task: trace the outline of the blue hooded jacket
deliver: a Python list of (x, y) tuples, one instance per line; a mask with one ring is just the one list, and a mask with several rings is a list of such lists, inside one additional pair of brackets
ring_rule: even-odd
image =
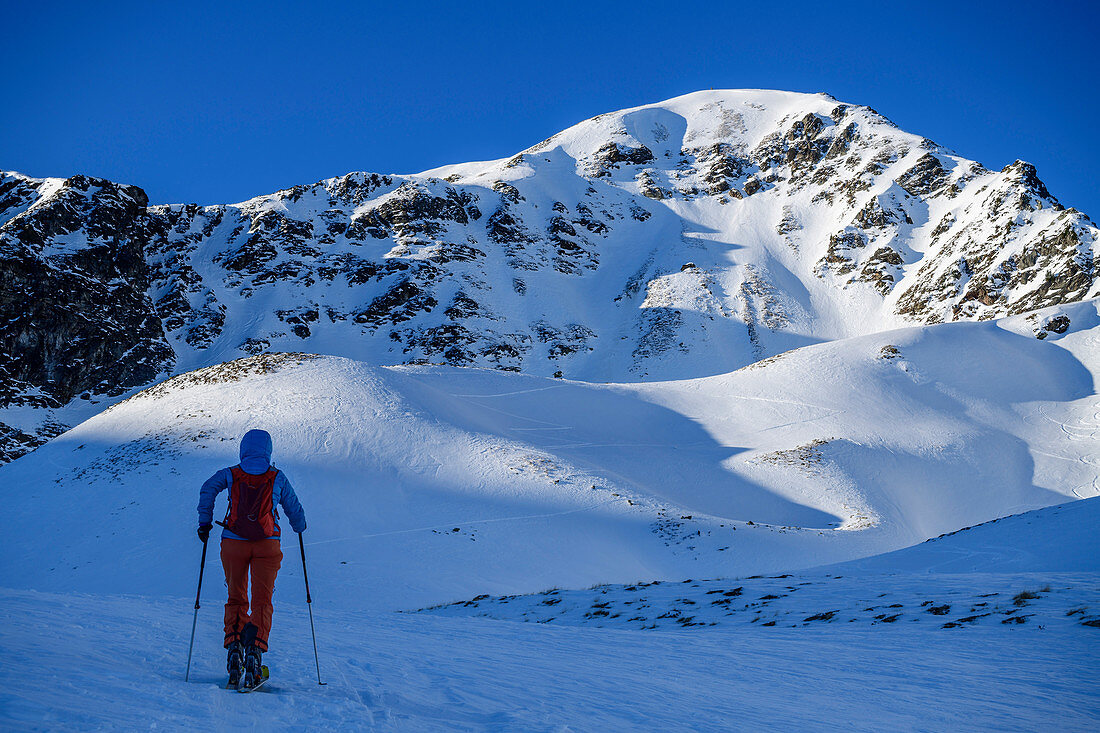
[[(270, 434), (262, 430), (250, 430), (242, 437), (240, 448), (240, 468), (247, 474), (260, 475), (275, 467), (270, 463), (274, 443)], [(273, 483), (273, 506), (277, 507), (281, 505), (294, 531), (300, 533), (306, 529), (305, 513), (289, 481), (280, 469)], [(214, 506), (217, 495), (232, 485), (232, 466), (217, 472), (201, 486), (198, 508), (199, 525), (212, 524)], [(227, 529), (223, 529), (222, 538), (241, 540), (245, 539)]]

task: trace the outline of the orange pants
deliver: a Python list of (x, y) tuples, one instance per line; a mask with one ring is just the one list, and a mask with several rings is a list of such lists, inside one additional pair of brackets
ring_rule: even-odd
[[(275, 581), (283, 557), (279, 538), (252, 541), (223, 538), (221, 542), (221, 559), (225, 573), (228, 596), (224, 615), (225, 635), (224, 646), (239, 640), (242, 629), (249, 621), (258, 627), (255, 644), (263, 652), (267, 651), (273, 611), (272, 599)], [(248, 583), (250, 570), (252, 583), (251, 615), (249, 611)]]

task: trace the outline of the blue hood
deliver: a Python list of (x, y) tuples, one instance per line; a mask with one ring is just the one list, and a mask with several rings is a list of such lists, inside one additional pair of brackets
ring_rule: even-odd
[(240, 466), (247, 474), (258, 475), (265, 473), (269, 468), (273, 446), (273, 442), (269, 433), (263, 430), (250, 430), (242, 438), (240, 448)]

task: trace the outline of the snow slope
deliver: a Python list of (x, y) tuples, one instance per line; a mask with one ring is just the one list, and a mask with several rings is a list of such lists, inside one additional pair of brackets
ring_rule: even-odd
[(257, 357), (176, 377), (96, 416), (0, 471), (11, 528), (0, 564), (0, 586), (43, 590), (177, 595), (192, 582), (193, 527), (188, 523), (202, 479), (236, 460), (237, 440), (249, 427), (263, 426), (275, 435), (276, 459), (295, 485), (310, 518), (307, 536), (319, 583), (351, 608), (413, 608), (483, 593), (520, 593), (556, 586), (786, 571), (877, 554), (990, 519), (1097, 494), (1094, 465), (1096, 416), (1097, 300), (1058, 310), (1074, 325), (1040, 340), (1034, 330), (1050, 313), (986, 322), (919, 327), (807, 347), (759, 365), (717, 377), (649, 384), (593, 384), (490, 371), (436, 367), (377, 367), (336, 357)]
[[(262, 355), (181, 375), (122, 402), (0, 469), (0, 488), (7, 511), (5, 552), (0, 555), (0, 726), (16, 730), (239, 727), (410, 730), (727, 729), (946, 729), (1094, 730), (1100, 717), (1098, 576), (1094, 531), (1096, 492), (1098, 301), (994, 321), (923, 326), (811, 346), (730, 374), (665, 383), (601, 384), (442, 366), (381, 367), (336, 357)], [(257, 425), (275, 433), (275, 461), (291, 476), (308, 514), (307, 546), (322, 675), (329, 685), (317, 687), (297, 549), (288, 544), (276, 593), (271, 692), (244, 697), (223, 690), (219, 567), (208, 560), (190, 684), (182, 682), (199, 548), (190, 522), (201, 480), (234, 460), (239, 435)], [(1026, 513), (839, 570), (812, 566), (872, 555), (1029, 508)], [(391, 613), (462, 600), (424, 613)]]
[(219, 607), (212, 599), (201, 609), (190, 685), (182, 681), (192, 612), (190, 600), (0, 591), (0, 652), (0, 726), (8, 730), (392, 730), (403, 731), (730, 730), (966, 730), (1093, 731), (1100, 715), (1095, 630), (1074, 625), (1043, 630), (1027, 625), (934, 631), (891, 625), (854, 629), (837, 624), (795, 629), (744, 628), (647, 632), (510, 623), (489, 620), (334, 610), (319, 592), (314, 602), (323, 687), (318, 687), (303, 598), (279, 606), (273, 638), (271, 694), (240, 695), (217, 688), (224, 680)]
[(860, 574), (853, 576), (815, 573), (726, 579), (599, 585), (586, 589), (564, 590), (552, 589), (538, 594), (474, 597), (466, 600), (422, 609), (429, 616), (476, 617), (555, 626), (581, 626), (642, 631), (692, 629), (705, 633), (714, 628), (797, 628), (842, 626), (850, 630), (887, 625), (924, 629), (933, 634), (943, 630), (1029, 626), (1043, 630), (1065, 630), (1095, 644), (1095, 628), (1100, 628), (1100, 573), (1095, 570), (1076, 573), (1015, 573), (970, 571), (963, 573), (936, 575), (905, 573), (893, 575)]
[(832, 572), (849, 574), (860, 573), (941, 573), (1100, 572), (1100, 499), (1094, 497), (1002, 518), (942, 535), (915, 546), (877, 556), (829, 566)]
[[(792, 574), (705, 580), (599, 585), (586, 589), (565, 590), (553, 589), (534, 594), (491, 597), (486, 595), (422, 610), (434, 616), (480, 617), (559, 626), (588, 626), (642, 630), (724, 627), (804, 627), (843, 624), (848, 628), (893, 624), (941, 629), (1026, 625), (1043, 629), (1100, 628), (1100, 541), (1096, 536), (1100, 497), (1036, 510), (962, 529), (905, 549)], [(1099, 655), (1100, 641), (1087, 634), (1081, 638)]]

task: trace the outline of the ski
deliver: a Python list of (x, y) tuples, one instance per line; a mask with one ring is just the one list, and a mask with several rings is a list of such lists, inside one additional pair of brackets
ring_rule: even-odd
[[(269, 680), (269, 671), (266, 665), (262, 665), (260, 677), (259, 681), (250, 686), (245, 683), (246, 676), (242, 676), (236, 688), (237, 691), (243, 694), (252, 692), (261, 689), (264, 684)], [(271, 688), (267, 688), (262, 691), (270, 691)], [(227, 689), (233, 689), (227, 686)]]

